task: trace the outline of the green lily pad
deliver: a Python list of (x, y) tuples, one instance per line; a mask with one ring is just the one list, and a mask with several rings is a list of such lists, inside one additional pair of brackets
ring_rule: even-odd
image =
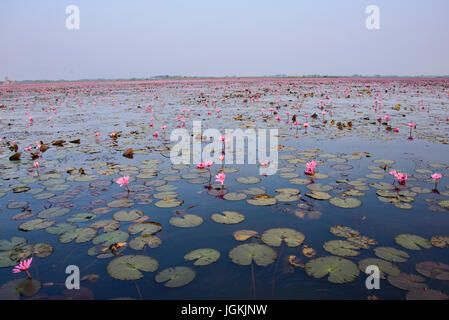
[(233, 211), (223, 211), (223, 214), (212, 214), (211, 219), (215, 222), (225, 224), (236, 224), (241, 222), (245, 220), (245, 216), (243, 214)]
[(358, 199), (351, 197), (342, 198), (338, 197), (334, 197), (330, 199), (329, 198), (329, 203), (330, 203), (335, 206), (343, 208), (356, 208), (361, 206), (362, 204), (362, 202)]
[(214, 249), (208, 248), (204, 248), (206, 249), (197, 249), (190, 252), (184, 256), (185, 261), (189, 261), (196, 260), (193, 265), (199, 266), (203, 266), (211, 264), (215, 262), (219, 259), (221, 255), (220, 252)]
[(19, 300), (20, 296), (30, 297), (36, 294), (41, 288), (41, 284), (38, 280), (34, 279), (22, 278), (24, 279), (17, 279), (9, 281), (0, 287), (0, 300)]
[(448, 210), (449, 210), (449, 200), (441, 200), (443, 201), (439, 201), (438, 204), (439, 205), (444, 208)]
[(395, 265), (390, 262), (381, 259), (373, 258), (367, 258), (362, 260), (358, 262), (359, 269), (363, 272), (365, 272), (366, 268), (371, 265), (374, 265), (378, 267), (380, 272), (380, 277), (381, 279), (385, 279), (386, 275), (390, 275), (397, 276), (400, 274), (400, 269)]
[(305, 195), (311, 198), (318, 200), (327, 200), (333, 197), (329, 194), (328, 193), (314, 190), (313, 189), (310, 193), (306, 193)]
[(59, 217), (64, 215), (70, 212), (71, 211), (69, 208), (53, 207), (52, 208), (46, 209), (43, 210), (39, 212), (38, 217), (40, 218), (47, 219)]
[(86, 222), (95, 219), (96, 215), (92, 213), (80, 213), (72, 215), (70, 218), (67, 219), (68, 222)]
[(18, 248), (23, 246), (26, 245), (27, 241), (26, 238), (13, 236), (10, 241), (5, 239), (0, 240), (0, 250), (10, 250)]
[(251, 176), (249, 177), (240, 177), (235, 180), (238, 182), (244, 184), (255, 184), (260, 182), (261, 180), (262, 179), (257, 177)]
[(187, 214), (180, 217), (174, 217), (170, 218), (169, 223), (177, 227), (187, 228), (194, 227), (195, 227), (203, 223), (203, 219), (200, 216), (191, 214)]
[(27, 221), (19, 225), (18, 229), (24, 231), (39, 230), (44, 229), (54, 224), (56, 222), (54, 221), (38, 218), (39, 219), (35, 219)]
[(296, 194), (292, 193), (281, 192), (275, 196), (275, 199), (280, 202), (292, 202), (299, 201), (300, 197), (300, 194)]
[(103, 220), (98, 220), (94, 222), (90, 225), (91, 228), (98, 229), (103, 229), (103, 232), (109, 232), (114, 231), (120, 228), (120, 222), (115, 220), (110, 219), (107, 219)]
[(240, 245), (230, 250), (229, 255), (233, 262), (239, 265), (250, 265), (254, 261), (256, 265), (263, 266), (267, 266), (274, 262), (277, 258), (277, 254), (275, 250), (268, 246), (255, 243), (249, 243)]
[(416, 187), (412, 187), (411, 190), (412, 191), (416, 193), (421, 193), (423, 194), (427, 193), (431, 193), (432, 191), (431, 189), (427, 188)]
[(155, 281), (159, 283), (165, 282), (165, 286), (170, 288), (174, 288), (184, 286), (190, 283), (195, 277), (195, 271), (189, 267), (177, 266), (178, 267), (164, 269), (155, 276)]
[(113, 208), (128, 208), (133, 206), (134, 204), (133, 200), (129, 199), (118, 199), (120, 200), (115, 200), (111, 202), (108, 203), (107, 206)]
[(132, 249), (137, 250), (141, 250), (146, 246), (153, 248), (159, 247), (162, 243), (162, 241), (159, 237), (152, 235), (142, 235), (132, 239), (129, 243), (129, 245)]
[(356, 256), (360, 254), (361, 253), (355, 250), (360, 249), (361, 249), (361, 247), (355, 243), (344, 240), (332, 240), (324, 243), (323, 248), (327, 251), (335, 255), (342, 256)]
[(273, 205), (277, 202), (276, 198), (266, 195), (256, 195), (251, 198), (253, 199), (248, 199), (246, 200), (249, 204), (257, 206), (268, 206)]
[(64, 243), (68, 243), (74, 240), (75, 240), (76, 243), (82, 243), (91, 241), (97, 234), (97, 230), (89, 227), (83, 227), (67, 231), (59, 236), (58, 238), (59, 242)]
[(393, 262), (403, 262), (408, 261), (406, 260), (411, 257), (409, 255), (407, 252), (391, 247), (378, 247), (374, 249), (374, 251), (375, 255), (385, 260)]
[(330, 232), (335, 235), (339, 237), (350, 238), (359, 236), (360, 234), (358, 231), (346, 226), (338, 225), (337, 226), (333, 226), (330, 228)]
[(244, 241), (248, 239), (257, 235), (258, 235), (258, 232), (253, 230), (237, 230), (239, 231), (235, 231), (233, 234), (234, 239), (238, 241)]
[(140, 222), (130, 226), (128, 229), (129, 233), (134, 235), (135, 234), (141, 233), (141, 235), (152, 235), (160, 231), (162, 228), (161, 224), (155, 222), (143, 221), (145, 222)]
[(430, 249), (432, 246), (429, 240), (419, 236), (411, 234), (401, 234), (395, 237), (396, 244), (397, 243), (403, 247), (412, 250), (421, 250), (421, 247), (426, 249)]
[(124, 210), (122, 210), (113, 214), (113, 218), (118, 221), (132, 221), (141, 218), (144, 214), (142, 211), (138, 210), (132, 210), (128, 212)]
[(287, 228), (274, 228), (265, 231), (261, 236), (261, 240), (268, 245), (278, 247), (284, 242), (286, 243), (288, 247), (296, 247), (300, 245), (304, 242), (305, 238), (304, 234), (300, 232), (293, 229)]
[(46, 228), (46, 232), (50, 234), (60, 235), (66, 232), (75, 230), (77, 227), (77, 225), (73, 223), (69, 223), (63, 222), (62, 223), (58, 223), (50, 227)]
[(230, 192), (232, 193), (228, 193), (223, 196), (224, 199), (232, 201), (236, 201), (243, 200), (247, 198), (247, 195), (244, 193)]
[(170, 208), (179, 206), (183, 204), (184, 202), (183, 200), (171, 199), (169, 200), (160, 200), (155, 203), (155, 206), (162, 208)]
[(307, 274), (316, 278), (322, 278), (329, 274), (328, 281), (332, 283), (339, 283), (337, 284), (345, 283), (353, 281), (358, 277), (360, 272), (356, 264), (349, 260), (342, 258), (334, 256), (326, 256), (311, 260), (305, 264), (305, 269)]
[(124, 242), (126, 242), (129, 237), (128, 233), (121, 230), (117, 230), (115, 231), (109, 232), (99, 235), (93, 239), (92, 243), (96, 245), (101, 243), (104, 247), (108, 247), (113, 244)]
[(136, 280), (144, 277), (141, 271), (146, 272), (153, 272), (157, 270), (159, 266), (158, 261), (152, 257), (140, 255), (127, 255), (116, 258), (109, 263), (107, 267), (107, 271), (110, 276), (116, 279), (123, 280)]

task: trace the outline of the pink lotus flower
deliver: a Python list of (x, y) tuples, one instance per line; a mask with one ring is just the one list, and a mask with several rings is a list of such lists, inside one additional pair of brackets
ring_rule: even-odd
[(215, 176), (216, 180), (214, 181), (219, 182), (223, 185), (224, 185), (225, 177), (226, 179), (226, 174), (223, 172), (221, 172)]
[(38, 162), (34, 162), (33, 165), (38, 171), (39, 168), (39, 163)]
[(263, 167), (267, 167), (268, 166), (268, 162), (260, 162), (260, 165)]
[(308, 129), (309, 125), (308, 123), (304, 123), (303, 125), (306, 129), (307, 127)]
[(395, 132), (399, 132), (399, 128), (394, 128), (393, 131)]
[(410, 127), (413, 128), (417, 125), (416, 124), (412, 123), (408, 123), (409, 128)]
[(156, 137), (157, 139), (158, 135), (158, 131), (157, 131), (153, 133), (153, 137)]
[(204, 169), (204, 167), (205, 167), (203, 162), (202, 162), (198, 164), (197, 163), (197, 168), (200, 169)]
[(32, 256), (31, 258), (24, 260), (20, 261), (20, 263), (16, 266), (13, 268), (12, 272), (15, 273), (19, 273), (23, 271), (25, 271), (27, 274), (29, 279), (31, 279), (31, 275), (30, 275), (28, 270), (31, 266), (32, 260)]
[(112, 138), (116, 137), (116, 133), (114, 132), (113, 132), (109, 134), (111, 138)]
[(438, 180), (442, 178), (442, 174), (438, 173), (435, 173), (430, 176), (434, 179), (435, 182), (435, 186), (434, 189), (436, 190), (437, 188)]
[(96, 131), (95, 136), (99, 136), (100, 134), (101, 133), (97, 132)]
[(309, 175), (313, 175), (315, 173), (314, 170), (317, 164), (314, 160), (311, 161), (306, 163), (306, 170), (304, 172)]
[(387, 115), (383, 118), (386, 118), (384, 119), (388, 121), (390, 118), (391, 117)]
[(120, 185), (121, 188), (124, 184), (125, 185), (129, 193), (130, 191), (128, 185), (130, 176), (124, 176), (120, 178), (115, 182)]
[(407, 179), (407, 174), (403, 173), (397, 173), (396, 177), (397, 177), (399, 184), (403, 185), (403, 183), (404, 185)]

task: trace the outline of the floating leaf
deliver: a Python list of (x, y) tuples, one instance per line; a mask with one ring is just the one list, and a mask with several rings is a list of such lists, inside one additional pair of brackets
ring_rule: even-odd
[(240, 231), (235, 231), (233, 234), (234, 239), (238, 241), (244, 241), (248, 239), (257, 235), (258, 235), (258, 233), (257, 231), (249, 230), (238, 230)]
[(243, 214), (233, 211), (223, 211), (223, 214), (212, 214), (211, 219), (215, 222), (225, 224), (236, 224), (241, 222), (245, 220), (245, 216)]
[(153, 248), (159, 247), (162, 243), (162, 241), (159, 237), (151, 235), (142, 235), (133, 239), (129, 242), (129, 246), (133, 249), (137, 250), (141, 250), (146, 246)]
[(138, 210), (132, 210), (128, 212), (124, 210), (122, 210), (113, 214), (113, 218), (118, 221), (132, 221), (141, 218), (144, 214), (142, 211)]
[(171, 199), (169, 200), (160, 200), (155, 203), (155, 206), (162, 208), (170, 208), (179, 206), (183, 204), (184, 202), (183, 200)]
[(75, 240), (76, 243), (82, 243), (87, 242), (93, 239), (97, 234), (97, 230), (92, 228), (86, 227), (82, 227), (84, 228), (78, 228), (71, 230), (67, 231), (59, 236), (58, 239), (61, 243), (68, 243), (74, 240)]
[(443, 248), (449, 246), (449, 236), (435, 236), (431, 238), (430, 243), (434, 246), (439, 248)]
[(159, 283), (164, 282), (166, 287), (173, 288), (180, 287), (186, 285), (192, 281), (195, 277), (195, 271), (189, 267), (177, 266), (179, 267), (169, 268), (165, 269), (158, 273), (155, 278), (155, 281)]
[(304, 194), (307, 196), (314, 199), (319, 200), (327, 200), (333, 197), (329, 194), (328, 193), (314, 190), (312, 190), (312, 192)]
[(27, 241), (26, 238), (13, 236), (11, 239), (12, 240), (4, 240), (6, 239), (0, 240), (0, 250), (10, 250), (18, 248), (23, 246), (26, 245)]
[(265, 231), (262, 235), (261, 238), (263, 242), (271, 246), (275, 246), (276, 247), (280, 246), (282, 242), (286, 243), (288, 247), (296, 247), (300, 245), (304, 242), (305, 238), (304, 234), (300, 232), (293, 229), (287, 228), (274, 228)]
[(170, 218), (169, 223), (177, 227), (189, 228), (190, 227), (195, 227), (203, 223), (203, 219), (200, 216), (191, 214), (187, 214), (181, 217), (174, 217)]
[(153, 272), (157, 270), (159, 266), (159, 264), (157, 260), (148, 256), (138, 255), (127, 255), (116, 258), (109, 263), (107, 267), (107, 271), (110, 276), (116, 279), (123, 280), (136, 280), (144, 277), (141, 271), (146, 272)]
[(251, 176), (249, 177), (240, 177), (235, 180), (238, 182), (244, 184), (255, 184), (260, 182), (261, 180), (260, 178)]
[(51, 218), (55, 218), (61, 216), (62, 216), (70, 212), (70, 209), (68, 208), (54, 207), (47, 209), (45, 209), (39, 212), (38, 217), (41, 218), (47, 219)]
[(335, 206), (343, 208), (356, 208), (361, 206), (362, 204), (363, 203), (359, 200), (355, 198), (350, 197), (344, 198), (336, 197), (332, 197), (334, 198), (329, 199), (329, 203), (330, 203)]
[(250, 265), (254, 261), (257, 265), (262, 266), (266, 266), (272, 263), (276, 260), (277, 256), (276, 251), (272, 248), (268, 246), (254, 243), (240, 245), (230, 250), (229, 255), (233, 262), (240, 265)]
[(360, 272), (356, 264), (349, 260), (342, 258), (334, 256), (326, 256), (311, 260), (306, 263), (305, 267), (307, 274), (316, 278), (321, 278), (329, 274), (328, 281), (332, 283), (345, 283), (353, 281), (357, 278)]
[(380, 273), (380, 277), (381, 279), (385, 279), (386, 275), (390, 275), (396, 276), (400, 274), (400, 271), (398, 267), (390, 262), (381, 259), (373, 258), (367, 258), (360, 261), (359, 261), (358, 265), (360, 270), (365, 273), (366, 268), (371, 265), (377, 266), (379, 269)]
[(93, 239), (93, 244), (100, 244), (105, 247), (107, 247), (113, 244), (124, 242), (126, 242), (129, 237), (128, 233), (121, 230), (118, 230), (110, 232), (104, 233), (98, 236)]
[(141, 235), (152, 235), (160, 231), (162, 228), (161, 224), (160, 224), (156, 222), (149, 222), (145, 221), (147, 222), (140, 222), (130, 226), (128, 230), (130, 234), (136, 234), (141, 233)]
[(399, 250), (395, 248), (391, 247), (378, 247), (374, 249), (374, 251), (375, 255), (385, 260), (393, 262), (405, 262), (410, 257), (407, 252)]
[(343, 240), (332, 240), (324, 243), (323, 248), (327, 251), (333, 254), (340, 256), (356, 256), (360, 254), (360, 252), (354, 250), (360, 249), (361, 247), (351, 242)]
[(133, 206), (134, 204), (133, 200), (129, 199), (118, 199), (120, 200), (115, 200), (111, 202), (108, 203), (107, 206), (113, 208), (128, 208)]
[(251, 198), (253, 199), (247, 199), (247, 202), (250, 204), (257, 206), (267, 206), (274, 205), (277, 201), (276, 199), (270, 196), (263, 194), (265, 195), (256, 195)]
[(427, 284), (424, 283), (425, 279), (419, 276), (412, 274), (401, 273), (397, 275), (390, 275), (388, 278), (388, 282), (395, 287), (405, 290), (410, 290), (423, 289), (428, 288)]
[(24, 231), (39, 230), (44, 229), (54, 224), (56, 222), (54, 221), (39, 218), (37, 219), (30, 220), (19, 225), (18, 229)]
[(247, 195), (244, 193), (230, 192), (232, 193), (228, 193), (223, 196), (224, 199), (232, 201), (236, 201), (243, 200), (247, 198)]
[(220, 252), (214, 249), (206, 248), (204, 249), (197, 249), (190, 252), (184, 256), (185, 261), (189, 261), (196, 260), (193, 265), (199, 266), (203, 266), (211, 264), (217, 261), (220, 257)]
[(403, 247), (412, 250), (421, 250), (421, 247), (428, 249), (432, 247), (430, 242), (426, 239), (422, 237), (416, 235), (408, 234), (401, 234), (395, 237), (396, 244), (397, 243)]
[(41, 284), (38, 280), (34, 279), (22, 278), (24, 279), (17, 279), (9, 281), (0, 287), (0, 300), (19, 300), (20, 296), (30, 297), (36, 294), (41, 288)]
[(95, 219), (96, 215), (92, 213), (80, 213), (72, 215), (70, 218), (67, 219), (68, 222), (86, 222)]
[(421, 274), (430, 278), (441, 280), (449, 280), (449, 265), (440, 262), (426, 261), (424, 262), (418, 263), (416, 266), (416, 270)]

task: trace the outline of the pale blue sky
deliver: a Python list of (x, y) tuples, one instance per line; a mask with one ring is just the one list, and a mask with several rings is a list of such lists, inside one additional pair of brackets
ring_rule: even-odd
[[(373, 74), (393, 75), (449, 75), (448, 0), (281, 0), (277, 1), (253, 0), (183, 0), (128, 0), (0, 0), (0, 80), (5, 76), (15, 80), (34, 79), (61, 79), (149, 77), (163, 74), (193, 76), (257, 76), (278, 74), (297, 75), (312, 74), (331, 75)], [(65, 28), (65, 7), (74, 3), (80, 7), (80, 30), (70, 31)], [(380, 30), (366, 30), (365, 25), (365, 7), (371, 3), (380, 7)]]

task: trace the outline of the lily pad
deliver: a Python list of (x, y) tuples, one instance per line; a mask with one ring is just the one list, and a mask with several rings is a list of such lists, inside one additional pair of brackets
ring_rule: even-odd
[(203, 219), (200, 216), (191, 214), (187, 214), (180, 217), (174, 217), (170, 218), (169, 223), (177, 227), (187, 228), (194, 227), (198, 226), (203, 223)]
[(403, 247), (412, 250), (421, 250), (421, 247), (427, 249), (431, 248), (432, 246), (430, 242), (426, 239), (422, 237), (416, 235), (410, 234), (401, 234), (395, 237), (396, 244), (397, 243)]
[(326, 256), (311, 260), (305, 264), (305, 268), (307, 274), (316, 278), (322, 278), (328, 275), (328, 281), (332, 283), (336, 283), (340, 284), (354, 281), (359, 275), (360, 271), (356, 264), (349, 260), (342, 258), (334, 256)]
[(140, 222), (130, 226), (128, 230), (130, 234), (136, 234), (141, 233), (141, 235), (152, 235), (160, 231), (162, 228), (161, 224), (160, 224), (156, 222), (143, 221), (145, 222)]
[(225, 224), (236, 224), (241, 222), (245, 220), (245, 216), (243, 214), (233, 211), (223, 211), (223, 214), (212, 214), (211, 219), (215, 222)]
[(334, 197), (330, 199), (329, 198), (329, 203), (330, 203), (335, 206), (343, 208), (356, 208), (361, 206), (362, 204), (362, 202), (358, 199), (351, 197), (342, 198), (338, 197)]
[(331, 240), (324, 243), (323, 248), (327, 251), (335, 255), (342, 256), (356, 256), (360, 254), (361, 253), (355, 250), (362, 248), (354, 243), (344, 240)]
[(221, 255), (220, 252), (214, 249), (208, 248), (204, 248), (206, 249), (197, 249), (190, 252), (184, 256), (185, 261), (189, 261), (196, 260), (193, 265), (199, 266), (203, 266), (211, 264), (215, 262), (219, 259)]
[(247, 195), (244, 193), (230, 192), (232, 193), (228, 193), (223, 196), (224, 199), (232, 201), (236, 201), (243, 200), (247, 198)]
[(250, 265), (254, 261), (256, 265), (263, 266), (267, 266), (274, 262), (277, 258), (277, 254), (275, 250), (268, 246), (255, 243), (249, 243), (240, 245), (230, 250), (229, 255), (233, 262), (240, 265)]
[(304, 234), (300, 232), (293, 229), (287, 228), (274, 228), (265, 231), (261, 237), (262, 241), (268, 245), (278, 247), (284, 242), (286, 243), (288, 247), (296, 247), (300, 245), (304, 242), (305, 238)]
[(105, 247), (107, 247), (113, 244), (124, 242), (126, 242), (129, 237), (128, 233), (121, 230), (118, 230), (110, 232), (104, 233), (94, 238), (92, 242), (96, 245), (101, 244)]
[(177, 266), (178, 267), (164, 269), (155, 276), (155, 281), (159, 283), (165, 282), (165, 286), (170, 288), (174, 288), (184, 286), (190, 283), (195, 277), (195, 271), (189, 267)]
[(270, 196), (263, 194), (265, 195), (256, 195), (251, 198), (253, 199), (248, 199), (246, 200), (249, 204), (257, 206), (268, 206), (273, 205), (277, 202), (276, 198), (274, 198)]
[(17, 279), (9, 281), (0, 287), (0, 300), (19, 300), (20, 296), (30, 297), (36, 294), (41, 288), (41, 284), (38, 280), (34, 279), (22, 278), (24, 279)]
[(333, 197), (329, 194), (325, 192), (313, 190), (309, 193), (306, 193), (305, 195), (311, 198), (318, 200), (327, 200)]
[(416, 266), (416, 270), (421, 274), (430, 278), (441, 280), (445, 280), (448, 281), (449, 279), (449, 265), (440, 262), (426, 261), (424, 262), (418, 263)]
[(446, 294), (440, 291), (429, 289), (417, 289), (415, 290), (409, 291), (406, 296), (406, 300), (449, 300), (449, 295)]
[(52, 208), (46, 209), (45, 209), (39, 212), (38, 217), (41, 218), (47, 219), (59, 217), (64, 215), (70, 212), (71, 211), (69, 208), (53, 207)]
[(184, 202), (183, 200), (171, 199), (169, 200), (160, 200), (155, 203), (155, 206), (162, 208), (170, 208), (179, 206), (183, 204)]
[(373, 258), (367, 258), (362, 260), (358, 262), (359, 269), (363, 272), (365, 272), (366, 268), (371, 265), (374, 265), (378, 267), (380, 272), (380, 277), (381, 279), (385, 279), (386, 275), (398, 276), (400, 273), (400, 269), (395, 265), (390, 262), (381, 259)]
[(141, 218), (144, 214), (142, 211), (138, 210), (132, 210), (128, 212), (124, 210), (122, 210), (113, 214), (113, 218), (118, 221), (132, 221)]
[(255, 184), (260, 182), (261, 180), (262, 179), (257, 177), (251, 176), (249, 177), (240, 177), (235, 180), (238, 182), (244, 184)]
[(144, 276), (141, 271), (146, 272), (153, 272), (157, 270), (159, 266), (158, 261), (152, 257), (140, 255), (127, 255), (116, 258), (109, 263), (107, 267), (107, 271), (110, 276), (116, 279), (123, 280), (136, 280), (141, 278)]
[(92, 228), (86, 227), (82, 227), (84, 228), (78, 228), (71, 230), (67, 231), (59, 236), (58, 239), (61, 243), (68, 243), (74, 240), (75, 240), (76, 243), (82, 243), (91, 241), (97, 234), (97, 230)]
[(142, 235), (132, 239), (129, 243), (129, 245), (132, 249), (137, 250), (141, 250), (146, 246), (153, 248), (159, 247), (162, 243), (162, 241), (159, 237), (151, 235)]
[(39, 230), (44, 229), (54, 224), (56, 222), (55, 221), (38, 218), (39, 219), (36, 219), (30, 220), (19, 225), (18, 229), (24, 231)]
[(408, 261), (406, 260), (411, 257), (409, 255), (407, 252), (391, 247), (378, 247), (374, 249), (374, 251), (375, 255), (385, 260), (393, 262), (403, 262)]
[(412, 274), (401, 273), (397, 275), (392, 275), (388, 276), (388, 282), (395, 287), (405, 290), (410, 290), (423, 289), (428, 288), (427, 284), (424, 283), (425, 279), (419, 276)]
[(234, 239), (238, 241), (244, 241), (248, 239), (257, 235), (258, 235), (258, 232), (253, 230), (237, 230), (239, 231), (235, 231), (233, 234)]

